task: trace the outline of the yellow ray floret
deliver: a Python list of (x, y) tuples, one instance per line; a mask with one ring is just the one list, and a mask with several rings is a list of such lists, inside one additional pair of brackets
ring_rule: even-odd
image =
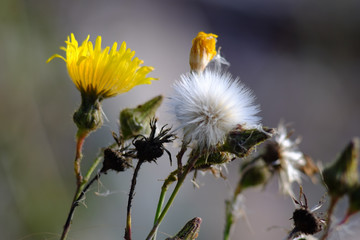
[(208, 64), (214, 57), (217, 53), (216, 48), (216, 39), (218, 36), (214, 34), (210, 33), (208, 34), (203, 32), (199, 32), (197, 36), (192, 40), (192, 47), (190, 53), (190, 64), (191, 70), (198, 72), (202, 72)]
[(76, 86), (81, 93), (93, 95), (101, 99), (111, 97), (128, 91), (134, 87), (141, 84), (151, 84), (151, 80), (157, 80), (157, 79), (145, 76), (155, 68), (147, 66), (140, 66), (144, 61), (134, 57), (135, 52), (126, 47), (126, 42), (122, 43), (119, 50), (117, 50), (117, 42), (113, 44), (112, 48), (108, 47), (101, 49), (101, 36), (97, 37), (94, 48), (88, 36), (84, 42), (79, 46), (73, 33), (65, 42), (68, 46), (59, 48), (66, 52), (66, 58), (58, 54), (53, 55), (47, 62), (55, 58), (61, 58), (66, 62), (69, 75)]

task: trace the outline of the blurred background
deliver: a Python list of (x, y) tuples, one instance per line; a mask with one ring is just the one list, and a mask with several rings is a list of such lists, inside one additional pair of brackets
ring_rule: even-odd
[[(156, 0), (152, 1), (138, 0), (71, 1), (37, 0), (1, 0), (0, 6), (0, 124), (0, 239), (58, 239), (67, 215), (75, 186), (73, 167), (76, 129), (72, 121), (72, 114), (80, 103), (80, 95), (69, 78), (63, 61), (57, 59), (46, 65), (46, 60), (55, 53), (64, 54), (59, 48), (71, 32), (81, 43), (89, 33), (93, 42), (98, 34), (103, 37), (103, 46), (126, 40), (128, 47), (136, 51), (136, 56), (155, 69), (151, 76), (161, 78), (151, 85), (139, 86), (129, 92), (103, 102), (104, 111), (109, 121), (85, 141), (84, 170), (101, 148), (112, 143), (111, 131), (118, 131), (118, 112), (125, 107), (134, 107), (159, 94), (170, 96), (173, 82), (189, 70), (188, 58), (192, 40), (200, 30), (218, 34), (218, 46), (222, 46), (222, 54), (231, 64), (229, 71), (254, 91), (262, 110), (261, 115), (265, 126), (276, 127), (281, 119), (292, 123), (297, 135), (302, 136), (301, 150), (324, 164), (333, 160), (339, 151), (355, 136), (360, 136), (360, 80), (360, 1), (320, 1), (250, 0), (238, 1), (194, 0), (174, 1)], [(197, 178), (201, 188), (197, 189), (187, 180), (160, 228), (158, 239), (163, 239), (176, 233), (186, 221), (196, 216), (203, 218), (199, 239), (221, 239), (224, 223), (224, 200), (228, 198), (237, 181), (239, 160), (228, 165), (228, 180), (216, 179), (209, 174)], [(124, 232), (127, 196), (132, 170), (121, 174), (109, 173), (87, 193), (86, 206), (80, 206), (76, 212), (68, 239), (121, 239)], [(248, 221), (239, 219), (232, 239), (283, 239), (292, 226), (291, 218), (294, 207), (291, 199), (278, 194), (277, 180), (273, 179), (266, 189), (252, 189), (244, 192)], [(141, 169), (133, 205), (133, 239), (144, 239), (151, 228), (162, 181), (175, 166), (171, 168), (167, 159), (163, 158), (156, 164), (146, 164)], [(311, 206), (316, 204), (325, 192), (324, 188), (309, 181), (304, 181), (304, 190)], [(355, 216), (347, 228), (333, 235), (333, 239), (357, 239), (356, 234), (359, 217)], [(164, 104), (158, 114), (160, 124), (173, 123)], [(345, 199), (335, 211), (340, 219), (346, 208)]]

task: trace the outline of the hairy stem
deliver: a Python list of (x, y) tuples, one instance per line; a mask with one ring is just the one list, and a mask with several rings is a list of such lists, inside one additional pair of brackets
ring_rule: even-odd
[(82, 148), (86, 137), (88, 136), (89, 132), (87, 131), (78, 130), (76, 138), (76, 151), (74, 165), (74, 170), (76, 178), (77, 186), (78, 190), (79, 189), (81, 184), (82, 184), (83, 178), (81, 172), (81, 161), (83, 156), (82, 152)]
[(74, 214), (75, 209), (78, 205), (78, 201), (81, 199), (88, 189), (93, 183), (96, 180), (100, 177), (100, 173), (95, 176), (88, 184), (88, 182), (92, 174), (95, 170), (100, 162), (102, 161), (102, 157), (98, 156), (93, 163), (83, 179), (82, 180), (81, 184), (77, 186), (73, 199), (71, 206), (66, 222), (64, 226), (63, 231), (61, 238), (61, 240), (65, 240), (70, 229), (71, 222)]
[(138, 173), (143, 162), (139, 160), (134, 171), (133, 177), (132, 178), (130, 190), (128, 199), (127, 210), (127, 219), (126, 223), (125, 234), (124, 239), (129, 240), (131, 240), (132, 239), (131, 234), (131, 209), (134, 192), (136, 184), (137, 181), (136, 181), (138, 174)]

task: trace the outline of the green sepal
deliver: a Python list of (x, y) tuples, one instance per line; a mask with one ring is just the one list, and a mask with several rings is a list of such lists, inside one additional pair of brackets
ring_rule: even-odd
[(251, 153), (253, 148), (271, 137), (274, 131), (272, 128), (263, 127), (262, 129), (248, 129), (244, 130), (240, 128), (237, 128), (231, 131), (226, 137), (225, 143), (219, 147), (219, 150), (235, 154), (238, 158), (242, 158), (246, 156)]
[(184, 227), (173, 237), (171, 238), (167, 238), (164, 240), (194, 240), (198, 237), (198, 233), (200, 229), (200, 224), (201, 226), (202, 219), (198, 217), (196, 217), (186, 223)]
[(268, 168), (264, 165), (258, 162), (254, 163), (249, 163), (252, 165), (244, 164), (241, 168), (241, 176), (240, 180), (238, 184), (241, 189), (245, 189), (251, 187), (255, 187), (259, 185), (264, 184), (268, 181), (271, 176), (271, 174)]
[(359, 184), (358, 175), (358, 166), (359, 144), (359, 138), (354, 138), (346, 147), (333, 163), (328, 166), (324, 169), (322, 173), (324, 182), (328, 188), (329, 195), (335, 198), (339, 198), (348, 193), (357, 185)]
[(93, 95), (82, 93), (81, 96), (81, 100), (82, 98), (81, 104), (78, 110), (74, 113), (73, 118), (73, 119), (79, 130), (79, 131), (84, 132), (89, 132), (93, 131), (102, 126), (103, 122), (103, 118), (102, 113), (101, 106), (99, 98)]
[(213, 165), (220, 165), (231, 161), (232, 158), (233, 160), (233, 154), (232, 154), (225, 152), (221, 152), (217, 150), (217, 151), (209, 153), (210, 154), (202, 154), (200, 158), (196, 161), (194, 168), (195, 169), (205, 169), (210, 167)]
[(121, 111), (119, 119), (120, 119), (120, 129), (124, 140), (127, 140), (141, 134), (145, 135), (149, 134), (151, 130), (149, 122), (154, 117), (157, 110), (161, 104), (163, 100), (163, 96), (160, 95), (150, 100), (145, 103), (134, 108), (127, 108)]

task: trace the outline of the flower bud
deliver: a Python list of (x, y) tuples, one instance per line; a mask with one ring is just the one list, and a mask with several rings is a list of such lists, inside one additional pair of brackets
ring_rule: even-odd
[(255, 187), (258, 185), (265, 184), (271, 176), (269, 169), (265, 166), (258, 164), (254, 164), (254, 165), (247, 167), (249, 165), (244, 165), (247, 166), (242, 168), (242, 175), (240, 180), (238, 184), (239, 184), (240, 189), (244, 190), (245, 189), (251, 187)]
[(194, 168), (197, 169), (205, 169), (212, 166), (213, 165), (220, 165), (225, 163), (230, 162), (233, 157), (233, 155), (226, 152), (221, 152), (217, 150), (213, 152), (212, 152), (209, 154), (202, 154), (200, 158), (196, 161)]
[(198, 233), (200, 229), (200, 224), (201, 226), (202, 219), (198, 217), (196, 217), (186, 223), (185, 225), (174, 237), (165, 239), (166, 240), (194, 240), (198, 237)]
[(227, 136), (224, 145), (220, 146), (220, 150), (235, 154), (237, 157), (241, 158), (247, 156), (252, 150), (255, 146), (263, 142), (271, 137), (273, 132), (274, 132), (272, 128), (262, 128), (261, 130), (257, 129), (249, 129), (245, 130), (237, 128), (229, 132)]
[(264, 153), (263, 152), (262, 158), (267, 165), (272, 165), (280, 159), (281, 151), (279, 143), (275, 141), (269, 141), (267, 142), (266, 143)]
[(124, 140), (126, 140), (136, 136), (140, 134), (145, 135), (149, 134), (151, 130), (149, 122), (154, 116), (156, 111), (162, 103), (163, 96), (159, 95), (143, 104), (138, 106), (135, 108), (126, 108), (120, 112), (120, 126), (121, 130)]
[(346, 194), (358, 184), (358, 165), (359, 143), (359, 138), (354, 138), (347, 146), (339, 156), (336, 161), (329, 166), (324, 169), (323, 172), (324, 183), (327, 185), (330, 197), (339, 198)]
[(74, 113), (73, 118), (74, 121), (80, 131), (89, 132), (93, 131), (102, 126), (103, 122), (101, 106), (99, 99), (96, 96), (88, 94), (81, 94), (81, 98), (82, 98), (81, 104), (78, 110)]
[(192, 40), (192, 47), (190, 53), (190, 59), (189, 61), (191, 70), (199, 73), (203, 72), (206, 67), (209, 63), (214, 57), (217, 54), (216, 49), (216, 41), (217, 35), (211, 33), (207, 34), (203, 32), (199, 32), (197, 36)]

